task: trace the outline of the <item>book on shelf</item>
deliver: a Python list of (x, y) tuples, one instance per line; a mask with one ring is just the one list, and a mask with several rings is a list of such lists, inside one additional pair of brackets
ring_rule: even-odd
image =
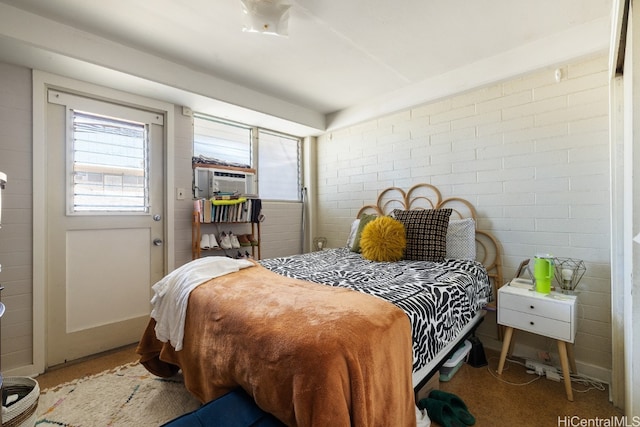
[(213, 206), (211, 202), (205, 199), (203, 213), (204, 222), (206, 223), (210, 223), (212, 218), (212, 206)]
[(198, 214), (199, 222), (204, 223), (231, 222), (257, 222), (261, 207), (261, 199), (246, 199), (242, 198), (237, 200), (237, 203), (216, 203), (216, 200), (202, 198), (194, 200), (194, 211)]

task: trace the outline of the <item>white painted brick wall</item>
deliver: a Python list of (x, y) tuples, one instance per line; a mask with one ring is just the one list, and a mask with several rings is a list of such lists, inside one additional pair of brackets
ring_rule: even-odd
[(261, 235), (262, 239), (261, 250), (262, 259), (298, 254), (302, 252), (302, 203), (263, 201), (262, 213), (265, 218), (261, 225)]
[[(540, 70), (517, 79), (448, 98), (321, 136), (318, 141), (318, 234), (328, 237), (330, 246), (342, 246), (346, 240), (350, 224), (361, 206), (375, 202), (379, 190), (392, 185), (407, 188), (419, 182), (427, 182), (439, 186), (445, 196), (455, 196), (469, 199), (478, 208), (479, 228), (491, 231), (503, 243), (505, 279), (511, 276), (522, 259), (533, 257), (538, 252), (550, 252), (557, 256), (585, 259), (588, 271), (580, 285), (579, 322), (575, 350), (579, 361), (606, 369), (611, 368), (609, 228), (608, 84), (606, 56), (599, 56), (576, 63), (563, 66), (563, 81), (555, 83), (553, 69)], [(483, 324), (482, 334), (495, 337), (495, 320)], [(555, 344), (551, 342), (548, 349), (554, 350)]]
[(3, 192), (2, 209), (2, 227), (0, 231), (0, 263), (2, 267), (0, 274), (0, 282), (4, 287), (2, 298), (7, 310), (1, 321), (2, 333), (2, 370), (8, 370), (21, 366), (32, 360), (32, 300), (33, 296), (32, 273), (32, 130), (31, 70), (16, 66), (0, 63), (0, 170), (8, 175), (8, 184)]
[[(181, 106), (174, 106), (174, 140), (175, 144), (174, 155), (174, 180), (175, 188), (185, 188), (185, 199), (181, 201), (174, 200), (174, 239), (175, 267), (178, 267), (192, 260), (191, 243), (192, 216), (193, 212), (192, 185), (193, 122), (192, 117), (183, 115)], [(169, 192), (169, 197), (175, 197), (175, 189)]]

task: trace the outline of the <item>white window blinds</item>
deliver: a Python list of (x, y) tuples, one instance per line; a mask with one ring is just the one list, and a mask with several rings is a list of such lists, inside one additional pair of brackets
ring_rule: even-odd
[(148, 129), (145, 124), (101, 116), (81, 111), (71, 110), (72, 131), (71, 146), (72, 201), (71, 212), (148, 212)]
[(225, 121), (201, 114), (194, 114), (194, 133), (193, 156), (198, 157), (202, 156), (242, 167), (251, 167), (251, 146), (252, 128), (241, 124)]
[[(213, 160), (219, 164), (257, 169), (259, 197), (263, 199), (289, 201), (300, 201), (301, 166), (300, 155), (301, 143), (299, 138), (277, 132), (249, 126), (216, 118), (200, 113), (194, 113), (194, 131), (193, 156), (195, 163), (202, 157)], [(252, 158), (252, 137), (256, 137), (254, 142), (257, 158)]]

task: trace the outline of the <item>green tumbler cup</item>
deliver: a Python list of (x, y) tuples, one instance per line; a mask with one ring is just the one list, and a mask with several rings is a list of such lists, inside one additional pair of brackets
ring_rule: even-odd
[(554, 276), (554, 259), (552, 255), (546, 254), (542, 255), (536, 255), (534, 261), (534, 276), (537, 292), (546, 294), (550, 293), (551, 286), (551, 282)]

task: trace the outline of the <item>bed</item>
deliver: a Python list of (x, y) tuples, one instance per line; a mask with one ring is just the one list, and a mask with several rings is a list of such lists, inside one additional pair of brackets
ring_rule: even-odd
[[(396, 187), (387, 188), (380, 193), (375, 204), (363, 206), (358, 212), (345, 247), (295, 256), (265, 260), (261, 263), (271, 270), (283, 275), (309, 281), (343, 287), (378, 296), (402, 308), (412, 320), (413, 364), (413, 382), (416, 393), (420, 390), (463, 341), (475, 331), (487, 311), (495, 311), (498, 286), (503, 284), (500, 244), (490, 233), (477, 229), (477, 215), (474, 205), (467, 200), (456, 197), (443, 198), (439, 188), (422, 182), (405, 191)], [(403, 260), (392, 263), (377, 263), (368, 261), (357, 253), (350, 250), (360, 218), (369, 213), (376, 216), (393, 214), (395, 210), (446, 209), (452, 210), (445, 242), (447, 256), (444, 261), (435, 263)], [(454, 286), (439, 287), (443, 291), (437, 294), (424, 292), (424, 286), (444, 282), (455, 282)]]
[[(157, 376), (171, 376), (181, 368), (187, 389), (205, 403), (239, 387), (245, 390), (263, 410), (273, 414), (287, 425), (416, 425), (415, 392), (419, 390), (464, 339), (474, 332), (502, 281), (499, 244), (490, 234), (476, 229), (477, 218), (473, 204), (459, 198), (443, 198), (437, 188), (428, 184), (419, 184), (406, 191), (393, 187), (381, 192), (375, 204), (364, 206), (358, 213), (348, 243), (343, 247), (295, 256), (265, 260), (237, 271), (211, 278), (196, 275), (187, 295), (180, 295), (187, 303), (183, 316), (183, 339), (179, 342), (161, 334), (153, 314), (137, 349), (146, 368)], [(363, 223), (392, 214), (407, 230), (403, 257), (415, 258), (416, 239), (425, 237), (412, 231), (417, 218), (430, 214), (439, 215), (447, 211), (446, 240), (440, 231), (439, 251), (446, 244), (446, 256), (436, 262), (407, 259), (390, 262), (373, 261), (362, 255), (371, 245)], [(197, 267), (189, 263), (176, 271), (191, 276)], [(363, 252), (354, 251), (353, 243), (362, 236)], [(474, 224), (469, 237), (469, 223)]]

